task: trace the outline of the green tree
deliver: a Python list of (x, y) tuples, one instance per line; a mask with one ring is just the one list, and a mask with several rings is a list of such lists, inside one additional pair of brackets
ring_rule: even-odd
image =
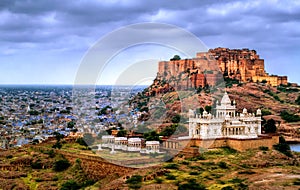
[(262, 116), (271, 115), (272, 114), (270, 110), (266, 109), (262, 109), (261, 112), (262, 112)]
[(39, 112), (36, 110), (30, 110), (29, 113), (31, 115), (35, 115), (33, 116), (39, 115)]
[(174, 123), (179, 123), (181, 118), (182, 117), (178, 114), (177, 114), (173, 116), (171, 120), (173, 124)]
[(67, 128), (73, 128), (75, 126), (75, 122), (73, 121), (71, 121), (67, 123)]
[(138, 175), (135, 175), (131, 176), (128, 180), (127, 178), (126, 182), (129, 186), (130, 188), (135, 189), (139, 189), (141, 186), (142, 180), (142, 176)]
[(300, 95), (299, 95), (295, 102), (297, 105), (300, 105)]
[(173, 125), (169, 126), (168, 126), (163, 129), (160, 133), (160, 135), (164, 136), (168, 136), (168, 137), (172, 135), (173, 135), (176, 130), (176, 127)]
[(267, 82), (267, 80), (263, 79), (261, 83), (266, 84)]
[(290, 113), (286, 111), (282, 111), (280, 114), (281, 118), (288, 122), (296, 122), (300, 121), (300, 116), (299, 116), (295, 114)]
[(185, 190), (189, 189), (198, 190), (204, 190), (207, 188), (202, 184), (197, 183), (195, 179), (191, 179), (186, 183), (181, 184), (178, 186), (178, 190)]
[(127, 135), (127, 131), (125, 130), (119, 130), (117, 134), (117, 137), (125, 137)]
[(58, 142), (60, 142), (60, 140), (64, 138), (64, 135), (61, 134), (57, 132), (54, 132), (53, 134)]
[(62, 141), (60, 140), (64, 138), (64, 135), (61, 134), (57, 132), (54, 132), (53, 135), (55, 135), (56, 141), (56, 143), (51, 147), (54, 148), (61, 149), (62, 147), (62, 145), (60, 141)]
[(68, 180), (67, 182), (63, 183), (61, 188), (59, 189), (62, 190), (77, 190), (81, 188), (79, 184), (73, 180)]
[(51, 147), (57, 149), (61, 149), (62, 147), (62, 145), (60, 141), (58, 141)]
[(267, 121), (265, 125), (264, 124), (264, 129), (265, 133), (275, 133), (277, 129), (276, 127), (276, 123), (274, 119), (270, 119), (268, 120)]
[(207, 105), (205, 107), (205, 111), (209, 112), (210, 113), (212, 109), (212, 107)]
[(174, 55), (173, 58), (170, 59), (170, 61), (181, 60), (181, 57), (178, 55)]
[(204, 111), (205, 110), (201, 107), (202, 108), (197, 108), (196, 111), (197, 114), (201, 114), (202, 115)]
[(103, 115), (107, 114), (108, 109), (112, 109), (112, 107), (110, 106), (106, 106), (100, 110), (98, 114), (99, 115)]
[(161, 131), (160, 135), (165, 136), (170, 136), (174, 134), (176, 135), (184, 133), (188, 130), (187, 129), (185, 126), (177, 124), (173, 124), (171, 125), (166, 127)]
[(279, 143), (273, 146), (274, 148), (275, 149), (280, 152), (286, 155), (287, 156), (291, 157), (293, 156), (291, 152), (291, 150), (289, 144), (287, 144), (283, 136), (280, 136), (279, 139)]
[(83, 138), (79, 138), (76, 140), (76, 144), (77, 143), (80, 145), (88, 147), (86, 146), (88, 146), (86, 142), (85, 142)]
[(147, 133), (146, 134), (145, 132), (143, 136), (146, 141), (161, 141), (160, 137), (159, 139), (159, 135), (156, 131), (152, 131)]
[(56, 161), (55, 161), (53, 166), (53, 170), (57, 172), (63, 171), (67, 169), (68, 169), (71, 164), (70, 163), (67, 159), (61, 159)]

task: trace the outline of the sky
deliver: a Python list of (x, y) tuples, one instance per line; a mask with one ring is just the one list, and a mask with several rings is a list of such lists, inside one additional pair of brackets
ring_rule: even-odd
[[(230, 1), (222, 0), (192, 0), (178, 1), (170, 0), (152, 1), (130, 0), (87, 0), (69, 1), (49, 0), (0, 0), (0, 84), (73, 84), (84, 58), (94, 45), (113, 32), (123, 27), (134, 24), (152, 22), (170, 24), (183, 29), (193, 34), (203, 42), (207, 48), (223, 47), (234, 48), (244, 48), (255, 49), (261, 58), (265, 60), (265, 66), (268, 73), (288, 76), (290, 82), (300, 83), (300, 65), (298, 61), (300, 57), (300, 0), (234, 0)], [(131, 47), (114, 56), (103, 75), (99, 76), (98, 84), (115, 84), (122, 73), (133, 65), (149, 63), (150, 59), (157, 69), (157, 60), (167, 60), (176, 53), (181, 54), (172, 49), (161, 46), (144, 44), (139, 46)], [(155, 70), (148, 69), (151, 76), (146, 77), (149, 82), (155, 75)], [(147, 28), (156, 32), (161, 32), (152, 28)], [(125, 34), (123, 38), (129, 38)]]

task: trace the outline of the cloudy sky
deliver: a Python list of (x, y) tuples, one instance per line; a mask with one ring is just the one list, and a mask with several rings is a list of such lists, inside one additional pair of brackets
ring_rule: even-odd
[[(132, 24), (147, 22), (154, 22), (170, 24), (180, 27), (194, 34), (209, 48), (222, 47), (255, 49), (265, 61), (266, 69), (269, 73), (281, 75), (288, 75), (290, 81), (300, 83), (300, 66), (298, 62), (300, 58), (300, 0), (241, 0), (237, 1), (205, 0), (194, 0), (176, 1), (172, 0), (152, 1), (130, 0), (84, 0), (72, 1), (46, 0), (0, 0), (0, 7), (0, 84), (73, 84), (79, 68), (85, 55), (95, 43), (119, 28)], [(141, 62), (137, 57), (143, 55), (144, 59), (166, 59), (173, 55), (174, 51), (150, 47), (141, 47), (122, 52), (115, 59), (109, 68), (119, 70), (118, 62), (122, 61), (130, 64), (130, 61)], [(104, 83), (113, 83), (111, 78), (106, 78)], [(145, 57), (146, 53), (153, 56)]]

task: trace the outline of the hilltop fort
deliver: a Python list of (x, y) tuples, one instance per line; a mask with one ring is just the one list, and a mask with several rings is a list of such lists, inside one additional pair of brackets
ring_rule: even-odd
[[(228, 78), (240, 81), (241, 82), (261, 82), (269, 84), (271, 86), (287, 85), (288, 81), (287, 76), (269, 75), (265, 70), (264, 63), (264, 59), (261, 59), (255, 50), (243, 49), (237, 49), (221, 48), (210, 49), (208, 52), (203, 52), (197, 53), (196, 58), (180, 60), (180, 57), (174, 58), (169, 61), (161, 61), (158, 65), (158, 75), (154, 83), (154, 84), (159, 81), (166, 81), (174, 87), (180, 90), (181, 89), (197, 88), (201, 87), (215, 85), (224, 78)], [(162, 85), (157, 85), (162, 87), (165, 83), (163, 82)]]

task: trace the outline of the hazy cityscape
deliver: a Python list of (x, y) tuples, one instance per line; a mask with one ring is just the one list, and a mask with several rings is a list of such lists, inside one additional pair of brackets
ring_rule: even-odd
[[(94, 103), (89, 109), (94, 110), (83, 118), (76, 114), (76, 110), (73, 109), (72, 96), (72, 86), (53, 86), (25, 85), (21, 86), (17, 85), (6, 85), (0, 87), (1, 107), (1, 148), (9, 148), (35, 142), (41, 142), (48, 139), (48, 137), (53, 137), (53, 133), (57, 132), (67, 137), (71, 132), (75, 130), (79, 132), (88, 132), (96, 134), (107, 129), (111, 126), (116, 126), (119, 120), (126, 119), (132, 122), (133, 126), (139, 112), (134, 111), (126, 113), (111, 112), (111, 114), (99, 113), (104, 107), (116, 108), (120, 105), (127, 103), (126, 96), (132, 96), (143, 90), (143, 86), (136, 89), (131, 89), (127, 87), (98, 86), (96, 87)], [(115, 93), (111, 97), (111, 91), (116, 92), (116, 88), (119, 94)], [(111, 99), (113, 96), (113, 102)]]

